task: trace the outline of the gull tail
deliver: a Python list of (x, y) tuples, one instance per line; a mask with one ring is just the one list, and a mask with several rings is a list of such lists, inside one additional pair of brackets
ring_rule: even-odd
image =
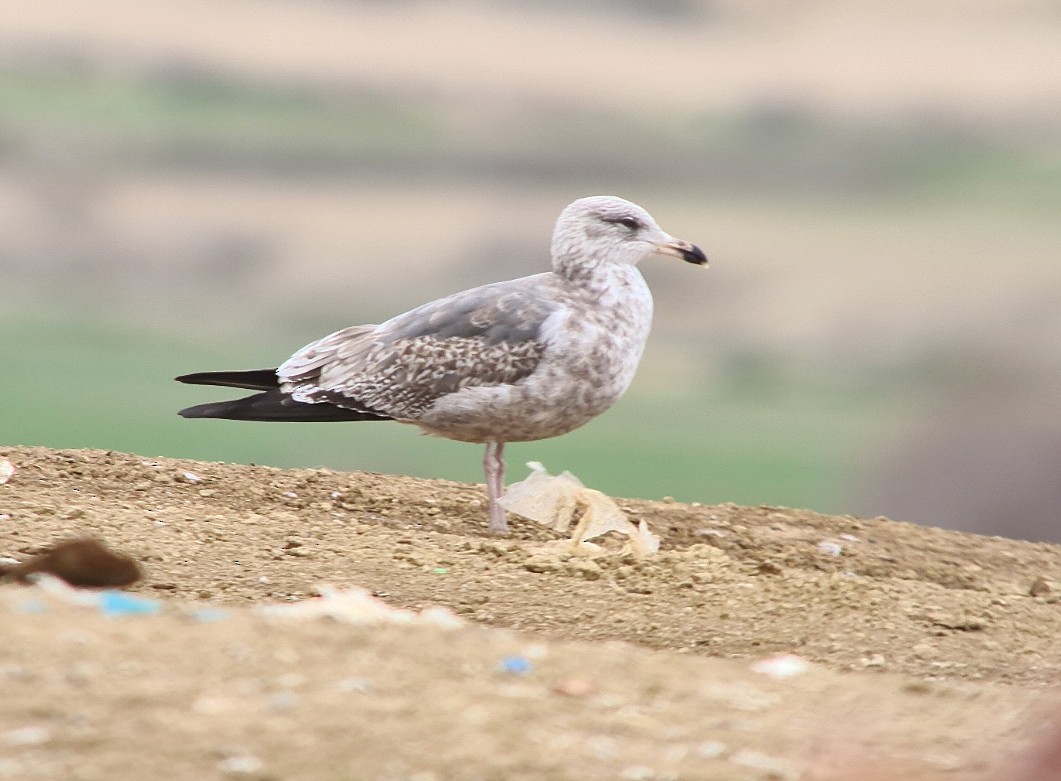
[(242, 388), (264, 392), (238, 399), (202, 404), (180, 410), (179, 415), (186, 418), (211, 418), (235, 420), (313, 422), (392, 420), (390, 416), (365, 409), (358, 410), (325, 401), (310, 403), (297, 401), (280, 389), (275, 368), (262, 370), (203, 372), (179, 376), (175, 380), (188, 384)]
[(267, 369), (243, 371), (222, 371), (193, 373), (176, 377), (176, 381), (188, 384), (232, 387), (266, 391), (279, 388), (279, 383), (275, 368)]
[(291, 396), (276, 389), (239, 399), (202, 404), (183, 409), (177, 414), (186, 418), (212, 418), (234, 420), (261, 421), (321, 422), (351, 421), (392, 420), (388, 415), (350, 409), (326, 402), (308, 403), (295, 401)]

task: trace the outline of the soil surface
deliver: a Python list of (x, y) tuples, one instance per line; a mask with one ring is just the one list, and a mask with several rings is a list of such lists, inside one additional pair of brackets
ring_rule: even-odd
[[(1009, 779), (1030, 757), (1061, 697), (1061, 547), (788, 509), (620, 500), (620, 506), (663, 538), (660, 553), (640, 559), (614, 552), (592, 559), (563, 552), (555, 532), (514, 517), (508, 538), (487, 536), (482, 486), (379, 475), (215, 464), (87, 450), (0, 447), (16, 471), (0, 489), (0, 556), (21, 562), (63, 540), (89, 534), (136, 560), (145, 574), (128, 606), (46, 584), (0, 586), (0, 779), (365, 779), (425, 781), (456, 779)], [(365, 588), (390, 608), (414, 611), (441, 605), (453, 612), (381, 612), (378, 622), (342, 609), (344, 589)], [(330, 617), (309, 614), (330, 603)]]

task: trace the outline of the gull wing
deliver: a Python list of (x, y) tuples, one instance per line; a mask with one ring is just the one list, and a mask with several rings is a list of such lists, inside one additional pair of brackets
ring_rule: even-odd
[(439, 398), (469, 386), (516, 384), (536, 370), (548, 343), (546, 321), (564, 307), (554, 296), (549, 273), (475, 288), (424, 305), (378, 325), (356, 326), (338, 331), (303, 348), (277, 369), (282, 390), (296, 401), (306, 403), (323, 402), (351, 409), (382, 413), (397, 419), (413, 421)]

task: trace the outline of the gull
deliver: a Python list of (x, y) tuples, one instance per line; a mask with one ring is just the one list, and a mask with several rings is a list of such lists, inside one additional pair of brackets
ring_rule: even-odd
[(636, 264), (652, 255), (672, 256), (703, 267), (708, 261), (701, 248), (664, 232), (648, 212), (632, 202), (613, 196), (595, 196), (578, 199), (561, 212), (551, 236), (552, 271), (468, 289), (423, 305), (378, 324), (352, 326), (333, 333), (300, 349), (276, 369), (193, 373), (175, 378), (182, 383), (250, 389), (259, 393), (234, 400), (197, 405), (179, 411), (182, 417), (264, 421), (350, 421), (389, 420), (417, 425), (424, 433), (485, 446), (483, 463), (488, 499), (488, 529), (495, 533), (507, 532), (506, 512), (497, 500), (504, 494), (504, 445), (508, 442), (541, 440), (571, 432), (611, 407), (633, 380), (650, 330), (653, 306), (652, 295)]

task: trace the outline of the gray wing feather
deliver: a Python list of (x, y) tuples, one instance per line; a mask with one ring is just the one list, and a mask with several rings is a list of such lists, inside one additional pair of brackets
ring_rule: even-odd
[(473, 289), (420, 307), (390, 320), (381, 327), (395, 339), (429, 336), (439, 339), (455, 338), (482, 338), (486, 344), (493, 345), (503, 342), (520, 343), (537, 337), (543, 322), (560, 305), (554, 301), (548, 301), (523, 285), (513, 285), (523, 279)]
[(541, 329), (546, 320), (564, 305), (551, 295), (550, 275), (546, 274), (476, 288), (423, 305), (377, 326), (356, 326), (338, 331), (303, 348), (277, 370), (283, 389), (301, 402), (325, 401), (353, 409), (369, 409), (411, 421), (440, 397), (469, 386), (517, 383), (535, 370), (546, 348)]

